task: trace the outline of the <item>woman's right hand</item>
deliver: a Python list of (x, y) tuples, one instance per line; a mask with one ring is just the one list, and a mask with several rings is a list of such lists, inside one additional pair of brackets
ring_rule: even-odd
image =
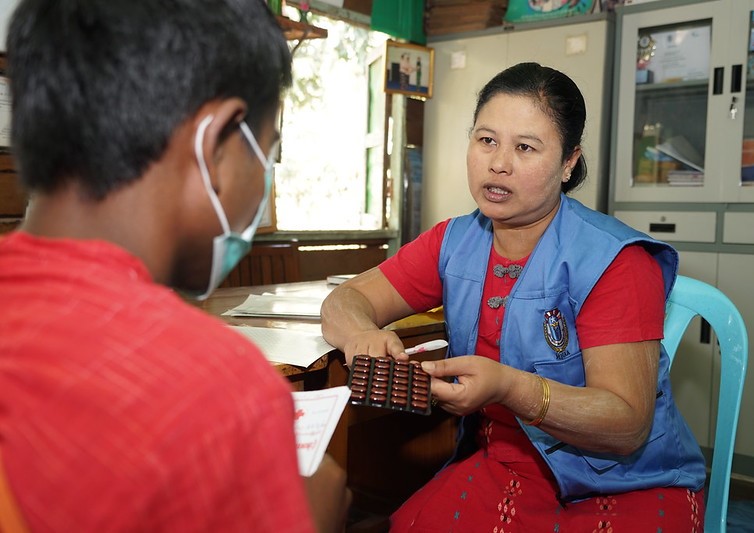
[(367, 355), (373, 357), (383, 357), (387, 356), (395, 359), (404, 361), (408, 360), (403, 343), (394, 331), (380, 329), (361, 332), (349, 338), (345, 344), (343, 349), (346, 359), (346, 363), (350, 367), (355, 355)]
[(415, 312), (405, 301), (378, 268), (376, 267), (345, 282), (334, 289), (324, 301), (321, 310), (322, 332), (326, 341), (344, 352), (349, 365), (355, 355), (388, 356), (405, 360), (404, 347), (397, 335), (393, 332), (381, 328), (396, 320), (410, 315)]

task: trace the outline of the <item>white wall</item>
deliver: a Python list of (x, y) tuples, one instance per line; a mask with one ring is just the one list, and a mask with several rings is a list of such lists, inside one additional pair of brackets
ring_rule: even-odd
[(9, 19), (19, 0), (0, 0), (0, 50), (5, 51), (6, 47), (7, 27)]
[[(422, 231), (441, 220), (469, 212), (476, 207), (467, 187), (465, 158), (469, 132), (477, 93), (498, 71), (523, 61), (536, 61), (564, 72), (574, 79), (584, 95), (587, 106), (587, 121), (583, 145), (588, 168), (587, 182), (573, 196), (592, 208), (606, 209), (608, 180), (609, 128), (608, 116), (610, 105), (608, 60), (611, 53), (611, 21), (601, 18), (586, 22), (519, 30), (430, 42), (435, 51), (435, 63), (433, 95), (425, 104), (424, 143), (424, 179), (422, 201)], [(465, 68), (451, 69), (451, 60), (465, 54)], [(568, 54), (566, 46), (584, 44), (586, 49)]]

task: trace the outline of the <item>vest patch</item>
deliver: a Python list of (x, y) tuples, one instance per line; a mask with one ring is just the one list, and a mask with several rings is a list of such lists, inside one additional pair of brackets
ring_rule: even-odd
[(544, 313), (543, 329), (545, 339), (549, 346), (559, 355), (566, 350), (568, 342), (568, 330), (565, 318), (557, 307)]

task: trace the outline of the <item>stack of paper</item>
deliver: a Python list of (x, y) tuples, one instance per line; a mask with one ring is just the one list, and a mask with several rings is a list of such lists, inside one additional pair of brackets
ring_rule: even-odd
[(320, 318), (320, 310), (324, 297), (311, 296), (270, 294), (256, 295), (252, 294), (240, 305), (223, 313), (223, 315), (241, 317), (259, 317), (315, 318)]
[(684, 171), (682, 170), (674, 170), (668, 172), (667, 177), (669, 185), (678, 186), (703, 186), (704, 182), (704, 173), (699, 171), (691, 170)]
[(704, 173), (704, 157), (689, 142), (684, 136), (677, 135), (656, 146), (657, 150), (697, 171)]
[(242, 326), (228, 326), (254, 343), (264, 353), (268, 360), (278, 363), (289, 364), (302, 367), (308, 367), (322, 356), (336, 349), (326, 342), (320, 333), (317, 333), (295, 329), (284, 329)]

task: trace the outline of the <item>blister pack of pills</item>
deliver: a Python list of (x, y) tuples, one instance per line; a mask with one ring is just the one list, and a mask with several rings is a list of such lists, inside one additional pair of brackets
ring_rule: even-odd
[(356, 405), (366, 405), (426, 415), (431, 413), (430, 377), (421, 367), (420, 363), (415, 361), (409, 362), (400, 362), (388, 357), (380, 357), (376, 358), (362, 355), (358, 355), (353, 358), (347, 386), (351, 389), (350, 403)]

